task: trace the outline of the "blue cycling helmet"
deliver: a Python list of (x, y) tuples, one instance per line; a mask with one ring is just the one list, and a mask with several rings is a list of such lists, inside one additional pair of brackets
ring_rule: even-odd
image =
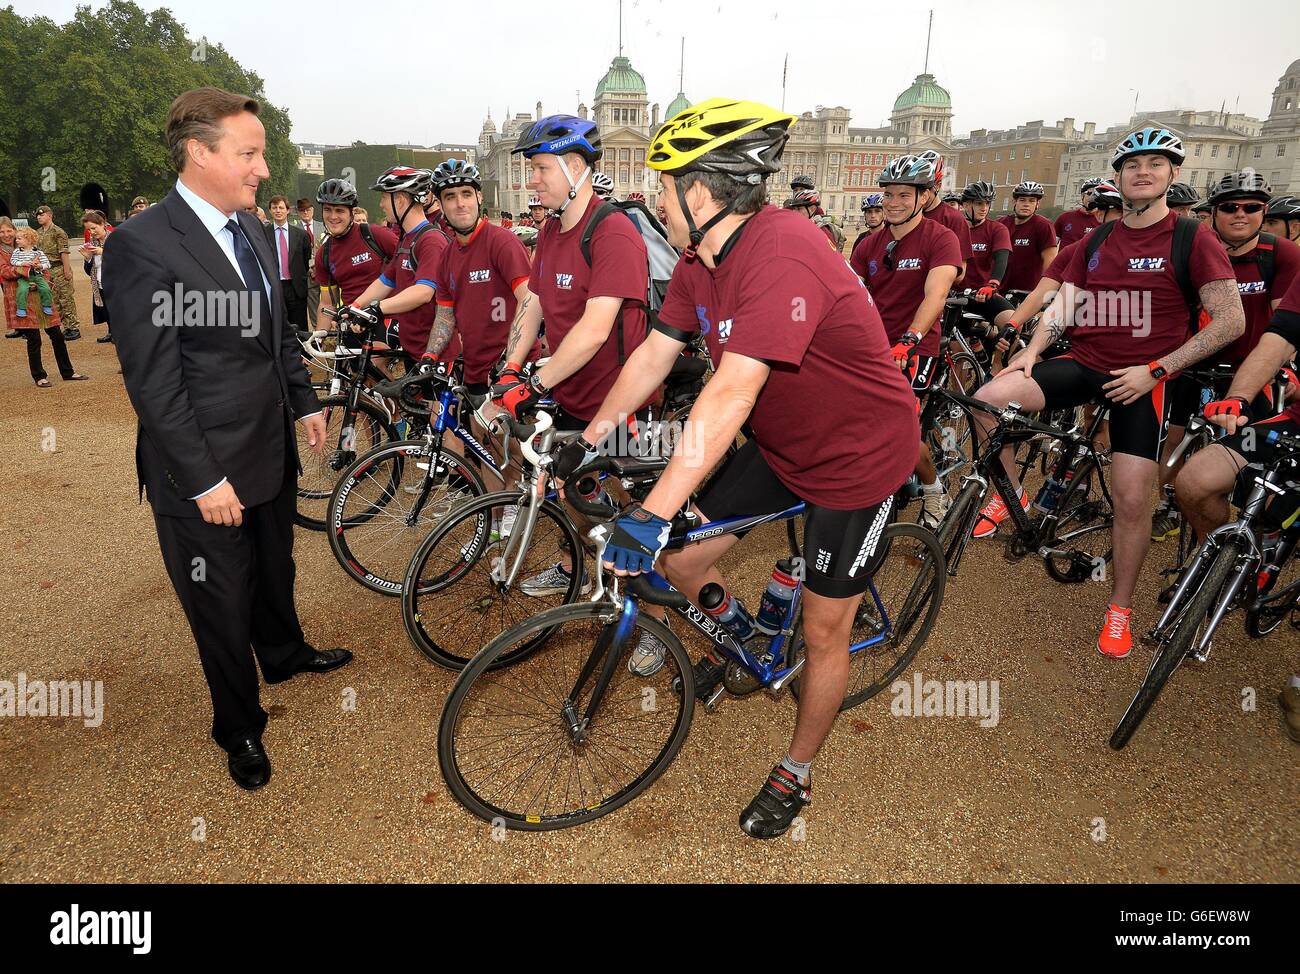
[(874, 208), (883, 208), (883, 194), (879, 193), (871, 193), (864, 197), (861, 207), (863, 211)]
[(1181, 166), (1185, 158), (1184, 146), (1180, 138), (1167, 129), (1148, 127), (1130, 134), (1115, 147), (1111, 161), (1113, 170), (1118, 172), (1126, 159), (1143, 154), (1160, 154), (1166, 156), (1173, 165)]
[(439, 196), (444, 189), (467, 185), (481, 191), (480, 172), (475, 165), (464, 160), (453, 158), (440, 163), (432, 172), (432, 188), (435, 196)]
[(602, 153), (600, 136), (595, 122), (572, 115), (559, 114), (546, 117), (535, 122), (518, 140), (510, 154), (522, 154), (527, 158), (540, 154), (561, 154), (573, 152), (578, 153), (590, 164), (601, 158)]

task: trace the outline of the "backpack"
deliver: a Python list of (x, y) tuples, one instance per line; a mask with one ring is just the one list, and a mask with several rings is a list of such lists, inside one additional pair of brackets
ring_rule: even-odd
[[(380, 258), (381, 263), (386, 263), (392, 256), (384, 251), (375, 237), (368, 223), (359, 223), (357, 226), (364, 244), (373, 253)], [(321, 252), (326, 267), (330, 267), (330, 251), (333, 235), (329, 235), (321, 248)]]
[[(594, 211), (580, 240), (581, 253), (589, 268), (592, 264), (590, 245), (593, 234), (600, 223), (613, 214), (620, 213), (632, 222), (646, 247), (648, 264), (648, 283), (646, 300), (640, 303), (645, 308), (647, 329), (652, 328), (658, 321), (658, 312), (666, 296), (669, 282), (678, 260), (678, 253), (668, 242), (667, 233), (654, 214), (650, 212), (644, 203), (633, 201), (604, 201)], [(625, 348), (623, 324), (624, 310), (627, 304), (626, 299), (620, 306), (616, 322), (619, 366), (625, 364)]]
[[(1171, 249), (1172, 270), (1189, 311), (1189, 320), (1192, 330), (1196, 331), (1200, 308), (1200, 297), (1190, 278), (1190, 258), (1195, 235), (1199, 228), (1199, 222), (1190, 218), (1179, 216), (1175, 224)], [(1080, 286), (1086, 286), (1086, 272), (1094, 257), (1119, 220), (1095, 228), (1085, 239), (1085, 282)]]
[(1265, 232), (1260, 232), (1257, 244), (1252, 253), (1259, 268), (1265, 291), (1272, 301), (1273, 295), (1272, 289), (1275, 273), (1275, 259), (1276, 239), (1275, 235)]
[(416, 244), (425, 234), (431, 231), (435, 231), (442, 235), (448, 243), (452, 242), (450, 236), (438, 226), (431, 222), (427, 222), (412, 232), (409, 239), (404, 235), (399, 242), (398, 253), (405, 249), (412, 274), (416, 274), (418, 270), (418, 259), (414, 249)]

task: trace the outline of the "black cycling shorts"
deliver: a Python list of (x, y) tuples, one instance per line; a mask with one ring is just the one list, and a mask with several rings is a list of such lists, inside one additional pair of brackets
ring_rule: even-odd
[[(1268, 433), (1275, 430), (1290, 436), (1300, 436), (1300, 423), (1287, 413), (1253, 423), (1234, 434), (1217, 441), (1205, 449), (1211, 450), (1221, 446), (1235, 452), (1245, 459), (1246, 465), (1239, 468), (1233, 493), (1233, 502), (1239, 507), (1243, 506), (1253, 489), (1255, 477), (1276, 458), (1281, 448), (1277, 444), (1269, 442)], [(1296, 513), (1300, 494), (1290, 491), (1283, 495), (1271, 497), (1266, 504), (1264, 520), (1267, 530), (1276, 529)], [(1300, 472), (1295, 478), (1300, 481)]]
[(1160, 383), (1149, 393), (1131, 404), (1122, 405), (1107, 399), (1103, 386), (1116, 378), (1108, 373), (1087, 368), (1068, 355), (1041, 362), (1034, 367), (1031, 377), (1044, 393), (1047, 411), (1067, 408), (1091, 402), (1108, 406), (1111, 449), (1113, 453), (1127, 454), (1158, 462), (1163, 441), (1166, 432), (1170, 398), (1165, 383)]
[[(1171, 380), (1169, 425), (1185, 427), (1191, 418), (1201, 415), (1203, 408), (1208, 402), (1225, 399), (1234, 376), (1224, 376), (1216, 380), (1212, 390), (1193, 377), (1183, 374)], [(1253, 417), (1266, 418), (1275, 412), (1272, 402), (1272, 387), (1270, 383), (1256, 396), (1250, 407)]]
[(962, 310), (966, 313), (978, 315), (989, 324), (993, 324), (997, 316), (1006, 311), (1013, 311), (1014, 307), (1007, 299), (999, 295), (994, 294), (982, 303), (971, 298)]
[[(808, 503), (805, 510), (803, 548), (805, 563), (804, 585), (812, 592), (827, 598), (846, 599), (862, 595), (885, 557), (886, 547), (881, 541), (885, 527), (894, 520), (896, 504), (893, 495), (877, 505), (850, 511), (833, 510)], [(695, 504), (708, 521), (778, 512), (798, 504), (802, 500), (779, 480), (763, 458), (755, 440), (748, 440), (714, 475)]]

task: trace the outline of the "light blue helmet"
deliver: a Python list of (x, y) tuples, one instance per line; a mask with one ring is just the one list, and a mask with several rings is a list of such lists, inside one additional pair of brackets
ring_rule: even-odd
[(1125, 160), (1137, 155), (1154, 153), (1166, 156), (1174, 165), (1181, 166), (1185, 158), (1184, 146), (1180, 138), (1167, 129), (1161, 128), (1147, 127), (1129, 135), (1116, 146), (1111, 159), (1112, 169), (1118, 172)]
[(882, 187), (890, 185), (908, 185), (923, 189), (929, 189), (935, 182), (935, 166), (932, 160), (917, 155), (904, 155), (891, 160), (885, 167), (877, 182)]

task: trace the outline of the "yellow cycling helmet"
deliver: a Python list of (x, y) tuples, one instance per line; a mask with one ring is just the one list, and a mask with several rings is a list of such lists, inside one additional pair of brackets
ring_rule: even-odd
[(674, 175), (695, 171), (725, 174), (740, 182), (756, 184), (766, 176), (779, 170), (781, 155), (796, 117), (760, 103), (723, 98), (713, 98), (684, 109), (663, 123), (651, 143), (647, 162), (652, 169)]

